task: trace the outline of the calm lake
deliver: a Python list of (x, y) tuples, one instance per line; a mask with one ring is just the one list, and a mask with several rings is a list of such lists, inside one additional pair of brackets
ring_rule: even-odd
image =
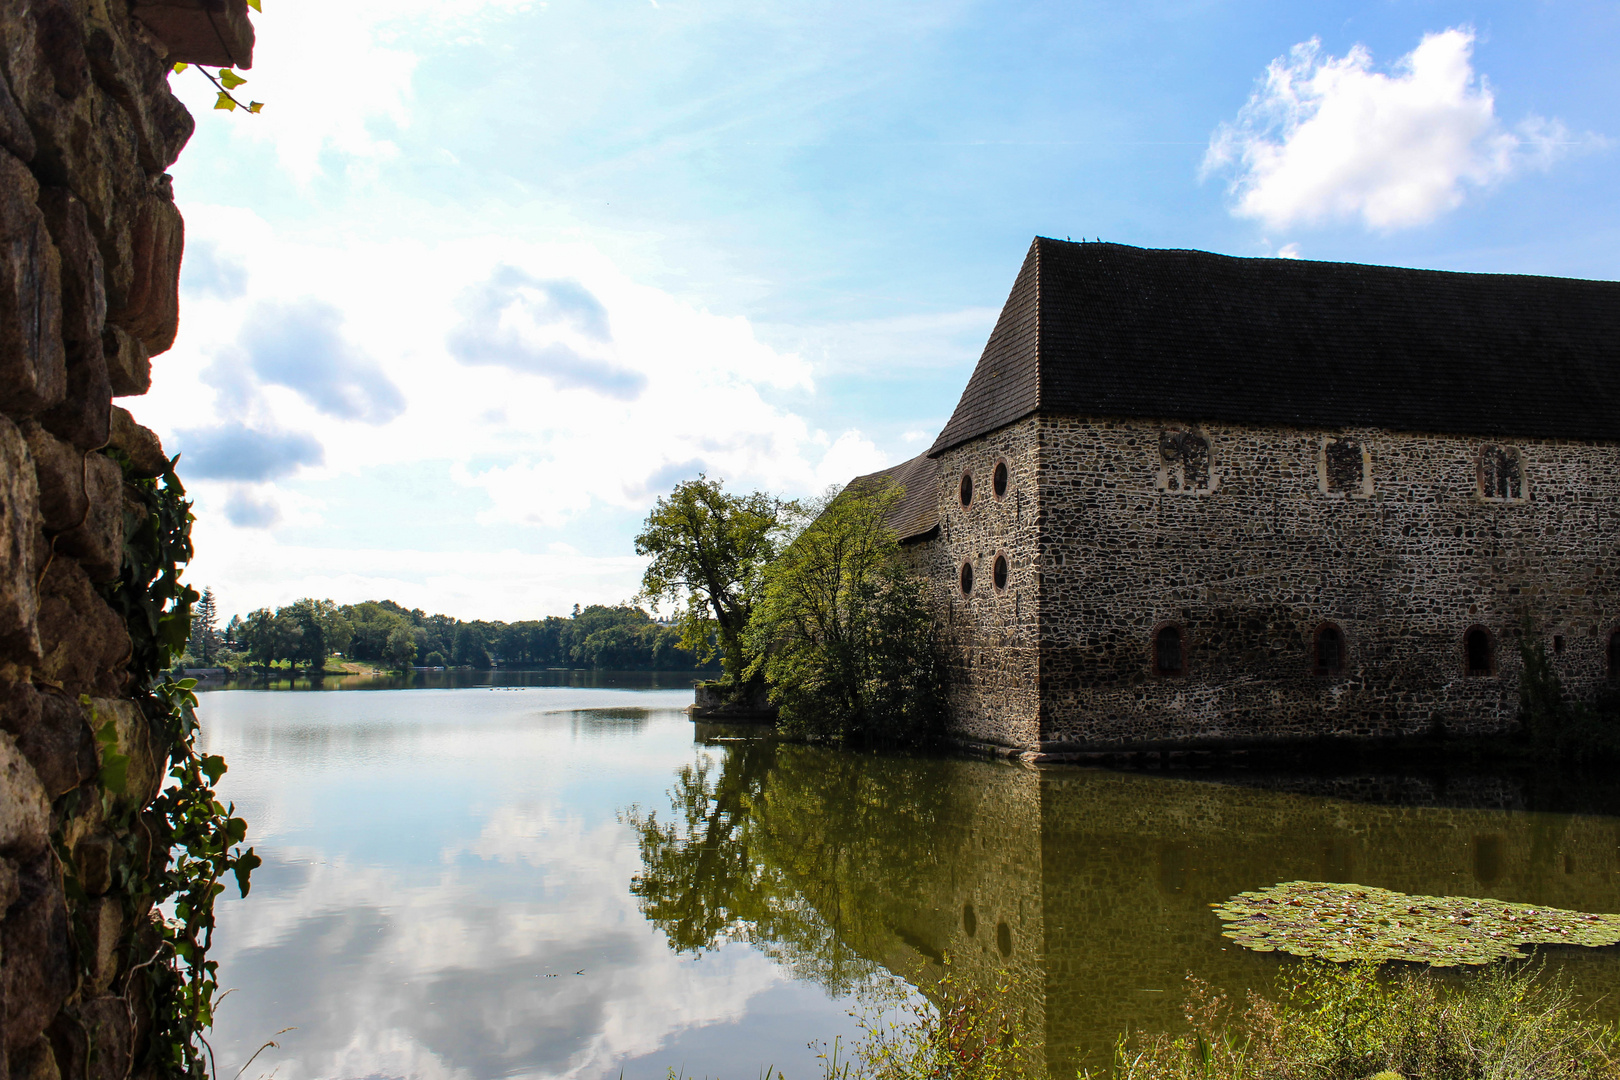
[[(1119, 1031), (1175, 1027), (1188, 972), (1231, 990), (1267, 985), (1285, 959), (1245, 952), (1223, 939), (1208, 906), (1237, 892), (1300, 878), (1357, 882), (1414, 893), (1483, 896), (1593, 911), (1620, 912), (1620, 817), (1596, 794), (1496, 775), (1227, 776), (1026, 766), (982, 760), (863, 755), (764, 741), (688, 721), (689, 677), (539, 675), (518, 686), (382, 687), (210, 691), (201, 696), (205, 746), (231, 763), (220, 789), (248, 819), (263, 863), (248, 899), (222, 901), (215, 955), (226, 988), (213, 1040), (221, 1075), (232, 1075), (269, 1038), (250, 1075), (304, 1078), (664, 1077), (666, 1070), (747, 1080), (774, 1064), (793, 1080), (820, 1075), (809, 1040), (850, 1039), (865, 988), (936, 976), (946, 953), (968, 979), (1009, 971), (1030, 1040), (1055, 1076), (1104, 1060)], [(1605, 1015), (1619, 1015), (1620, 950), (1557, 950), (1547, 955)]]

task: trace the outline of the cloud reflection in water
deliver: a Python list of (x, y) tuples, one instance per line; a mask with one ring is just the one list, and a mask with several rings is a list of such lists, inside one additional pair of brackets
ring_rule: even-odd
[(221, 692), (202, 698), (208, 751), (224, 753), (232, 768), (222, 788), (253, 824), (252, 840), (265, 858), (249, 900), (222, 903), (217, 950), (223, 985), (239, 988), (221, 1006), (215, 1041), (222, 1069), (233, 1071), (280, 1028), (295, 1027), (254, 1062), (254, 1073), (290, 1080), (312, 1077), (555, 1077), (656, 1076), (688, 1059), (701, 1071), (754, 1075), (764, 1064), (811, 1066), (804, 1040), (847, 1030), (845, 1006), (814, 987), (792, 982), (776, 964), (745, 944), (729, 944), (700, 957), (678, 956), (641, 916), (626, 886), (640, 867), (634, 835), (615, 818), (625, 805), (661, 801), (674, 768), (692, 759), (691, 726), (675, 708), (689, 700), (687, 693), (533, 688), (520, 691), (426, 690), (353, 693)]

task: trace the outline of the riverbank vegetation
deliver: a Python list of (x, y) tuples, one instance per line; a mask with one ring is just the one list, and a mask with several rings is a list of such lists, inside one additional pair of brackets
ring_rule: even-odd
[(683, 644), (681, 630), (655, 620), (644, 609), (629, 605), (576, 607), (571, 615), (515, 622), (465, 621), (384, 600), (345, 605), (309, 597), (275, 609), (263, 608), (218, 627), (210, 593), (205, 592), (182, 663), (188, 667), (223, 667), (231, 670), (289, 668), (311, 671), (343, 670), (333, 657), (395, 671), (417, 666), (489, 669), (497, 666), (530, 668), (573, 667), (621, 670), (716, 670)]
[(741, 495), (726, 492), (721, 483), (701, 476), (677, 485), (668, 497), (659, 497), (635, 541), (637, 555), (649, 557), (638, 599), (671, 607), (682, 646), (702, 661), (718, 659), (723, 676), (714, 684), (743, 697), (754, 657), (748, 630), (763, 587), (765, 569), (781, 552), (794, 531), (794, 521), (803, 513), (800, 505), (758, 492)]
[(810, 509), (804, 525), (763, 574), (760, 600), (746, 636), (754, 658), (749, 675), (763, 676), (780, 711), (780, 730), (791, 736), (891, 744), (923, 744), (943, 733), (943, 670), (922, 578), (906, 565), (887, 515), (904, 493), (898, 486), (869, 490), (847, 490)]
[(701, 659), (717, 654), (723, 674), (707, 686), (737, 706), (756, 701), (762, 688), (779, 714), (779, 730), (792, 737), (880, 744), (925, 745), (942, 732), (944, 671), (923, 578), (908, 565), (886, 517), (905, 492), (898, 485), (870, 484), (830, 490), (823, 498), (805, 503), (781, 500), (762, 493), (734, 495), (702, 475), (659, 499), (637, 539), (637, 554), (651, 557), (638, 599), (673, 606), (683, 644)]
[[(1241, 1009), (1224, 994), (1190, 976), (1182, 1033), (1122, 1034), (1109, 1067), (1081, 1070), (1080, 1080), (1613, 1080), (1620, 1075), (1620, 1031), (1590, 1019), (1563, 983), (1546, 978), (1535, 963), (1496, 964), (1464, 979), (1446, 978), (1424, 970), (1391, 971), (1366, 962), (1347, 966), (1312, 960), (1283, 968), (1270, 995), (1251, 991)], [(862, 1035), (851, 1045), (821, 1044), (824, 1080), (918, 1080), (930, 1076), (959, 1080), (998, 1080), (1029, 1075), (1025, 1037), (1004, 1002), (1006, 988), (979, 991), (949, 973), (926, 991), (932, 1004), (917, 1002), (892, 1013), (873, 1005), (859, 1019)]]
[(1117, 1080), (1384, 1080), (1610, 1080), (1620, 1076), (1620, 1033), (1587, 1017), (1564, 984), (1544, 978), (1534, 963), (1495, 964), (1467, 978), (1453, 981), (1424, 970), (1382, 971), (1371, 963), (1342, 966), (1321, 961), (1285, 966), (1271, 995), (1251, 993), (1241, 1011), (1223, 994), (1193, 979), (1186, 1007), (1187, 1033), (1121, 1039), (1112, 1075)]

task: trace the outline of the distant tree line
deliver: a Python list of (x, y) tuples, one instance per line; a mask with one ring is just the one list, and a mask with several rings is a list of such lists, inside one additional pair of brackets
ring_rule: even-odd
[(414, 666), (491, 667), (577, 667), (626, 670), (696, 670), (707, 667), (683, 641), (681, 629), (654, 621), (645, 610), (630, 605), (574, 607), (573, 615), (515, 622), (465, 621), (383, 600), (341, 606), (330, 600), (302, 599), (275, 609), (261, 608), (218, 627), (212, 592), (205, 591), (206, 604), (200, 604), (186, 659), (196, 666), (288, 663), (318, 669), (333, 655), (396, 669)]

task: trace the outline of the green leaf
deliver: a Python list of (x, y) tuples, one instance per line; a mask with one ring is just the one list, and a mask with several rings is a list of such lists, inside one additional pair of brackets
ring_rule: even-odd
[(171, 72), (178, 73), (182, 72), (188, 68), (189, 64), (185, 62), (177, 62), (172, 67)]
[(103, 753), (102, 764), (98, 774), (98, 779), (104, 788), (117, 794), (123, 794), (126, 786), (129, 761), (127, 756), (108, 751)]
[(209, 780), (210, 784), (215, 784), (227, 770), (227, 766), (222, 756), (216, 755), (211, 755), (201, 758), (200, 767)]
[(262, 865), (262, 859), (256, 855), (253, 849), (249, 848), (246, 852), (242, 853), (235, 862), (233, 869), (238, 884), (240, 896), (246, 897), (250, 889), (250, 876), (252, 871)]
[(218, 74), (220, 80), (225, 89), (229, 90), (233, 90), (237, 87), (244, 84), (247, 80), (238, 75), (231, 68), (221, 68)]
[(234, 111), (237, 106), (236, 102), (231, 97), (227, 92), (222, 91), (218, 94), (214, 110)]
[(252, 101), (248, 107), (247, 111), (254, 114), (257, 114), (261, 112), (264, 106), (262, 102)]
[(246, 0), (248, 6), (254, 10), (254, 11), (262, 13), (261, 0)]

